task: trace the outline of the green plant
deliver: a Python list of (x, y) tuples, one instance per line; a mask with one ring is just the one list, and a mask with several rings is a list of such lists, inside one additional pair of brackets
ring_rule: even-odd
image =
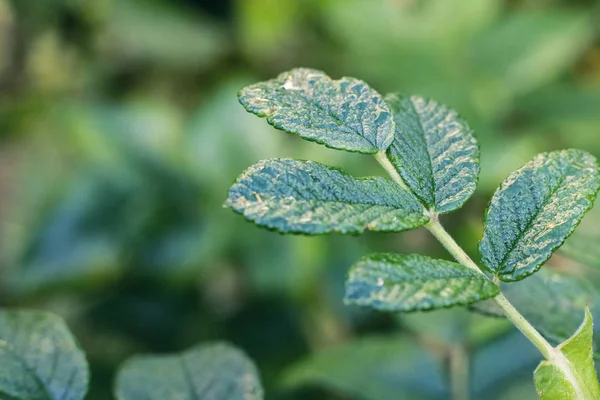
[[(416, 96), (407, 97), (391, 94), (384, 98), (362, 81), (352, 78), (333, 80), (320, 71), (300, 68), (281, 74), (275, 79), (246, 87), (239, 93), (239, 100), (248, 111), (266, 119), (273, 127), (335, 149), (373, 155), (393, 180), (378, 177), (356, 178), (339, 169), (315, 162), (286, 159), (265, 159), (247, 169), (230, 189), (226, 205), (257, 225), (280, 232), (311, 235), (331, 233), (358, 234), (368, 231), (398, 232), (423, 226), (439, 240), (458, 263), (418, 255), (374, 254), (363, 257), (351, 268), (346, 285), (345, 302), (385, 311), (406, 312), (467, 305), (492, 313), (501, 313), (531, 341), (545, 358), (534, 372), (536, 388), (541, 399), (600, 399), (600, 390), (594, 365), (592, 316), (583, 303), (579, 308), (583, 321), (577, 330), (566, 336), (548, 314), (556, 311), (537, 306), (535, 326), (518, 311), (505, 296), (516, 282), (535, 274), (572, 233), (594, 201), (600, 186), (600, 175), (595, 158), (586, 152), (573, 149), (540, 154), (507, 178), (496, 191), (486, 211), (484, 233), (479, 246), (482, 262), (479, 267), (441, 226), (438, 216), (459, 209), (475, 191), (479, 172), (479, 148), (470, 128), (454, 111), (433, 101)], [(538, 290), (543, 292), (544, 279), (536, 280)], [(565, 293), (565, 303), (573, 298)]]
[[(13, 311), (0, 311), (0, 400), (81, 400), (86, 396), (89, 380), (89, 371), (85, 355), (76, 342), (62, 319), (52, 314), (36, 311), (17, 310)], [(114, 391), (115, 398), (121, 400), (156, 399), (185, 399), (206, 398), (240, 400), (262, 400), (262, 389), (256, 368), (243, 352), (226, 343), (209, 343), (196, 346), (177, 355), (135, 356), (124, 363), (117, 375)]]

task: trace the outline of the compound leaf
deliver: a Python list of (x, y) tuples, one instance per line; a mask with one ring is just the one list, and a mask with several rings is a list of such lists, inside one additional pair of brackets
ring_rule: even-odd
[(469, 304), (495, 296), (499, 293), (498, 287), (485, 276), (459, 264), (443, 260), (439, 260), (416, 254), (409, 255), (386, 253), (368, 255), (362, 258), (351, 268), (346, 284), (345, 303), (355, 304), (385, 311), (408, 311), (425, 310)]
[(456, 112), (434, 101), (415, 96), (402, 97), (397, 94), (389, 94), (385, 99), (393, 113), (396, 126), (396, 136), (387, 152), (389, 158), (405, 182), (426, 206), (441, 213), (449, 212), (461, 207), (475, 191), (479, 172), (479, 148), (470, 128), (465, 121), (458, 116)]
[(542, 400), (594, 400), (600, 398), (600, 389), (594, 365), (592, 345), (593, 327), (593, 320), (588, 308), (586, 308), (584, 321), (574, 335), (566, 341), (559, 345), (556, 349), (564, 354), (574, 372), (573, 376), (568, 376), (555, 361), (542, 361), (534, 373), (535, 382), (538, 393)]
[(88, 366), (83, 352), (79, 347), (62, 319), (49, 313), (33, 311), (0, 311), (0, 398), (14, 400), (82, 400), (86, 394), (89, 377)]
[(175, 399), (187, 400), (204, 399), (253, 400), (263, 400), (263, 391), (256, 368), (246, 355), (239, 350), (227, 344), (221, 343), (213, 343), (196, 346), (180, 354), (172, 355), (137, 356), (125, 362), (118, 373), (115, 392), (117, 400), (132, 400), (145, 399), (152, 400)]
[(386, 150), (394, 138), (395, 130), (393, 118), (389, 108), (381, 96), (364, 82), (353, 78), (344, 77), (339, 80), (333, 80), (321, 71), (304, 68), (299, 68), (280, 74), (277, 78), (248, 86), (239, 92), (239, 101), (248, 111), (265, 118), (274, 127), (335, 149), (371, 154)]
[(536, 272), (558, 247), (570, 236), (585, 214), (593, 205), (597, 192), (600, 187), (600, 177), (595, 157), (586, 152), (573, 149), (540, 154), (520, 169), (512, 173), (501, 185), (494, 195), (486, 213), (484, 234), (480, 246), (484, 267), (503, 281), (517, 281)]
[(378, 177), (357, 179), (338, 169), (315, 162), (286, 159), (272, 159), (261, 161), (247, 169), (230, 189), (226, 205), (256, 224), (285, 233), (320, 234), (334, 232), (357, 234), (365, 230), (380, 231), (400, 231), (421, 226), (428, 222), (428, 218), (423, 213), (423, 208), (414, 195), (391, 181)]

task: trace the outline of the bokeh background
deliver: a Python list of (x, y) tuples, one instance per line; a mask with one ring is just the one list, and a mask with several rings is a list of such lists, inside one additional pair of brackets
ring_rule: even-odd
[[(359, 176), (383, 174), (372, 157), (335, 151), (270, 128), (265, 121), (247, 113), (237, 102), (237, 92), (243, 85), (270, 78), (297, 65), (321, 69), (333, 77), (352, 76), (365, 80), (382, 93), (395, 91), (432, 97), (458, 110), (470, 123), (480, 141), (482, 170), (478, 191), (463, 209), (442, 219), (449, 230), (476, 260), (484, 207), (500, 181), (538, 152), (575, 146), (600, 156), (600, 2), (577, 0), (0, 0), (0, 305), (51, 310), (65, 318), (88, 355), (92, 376), (89, 400), (109, 399), (117, 366), (132, 354), (176, 352), (203, 341), (226, 340), (242, 348), (258, 365), (269, 400), (319, 399), (334, 400), (449, 399), (467, 377), (473, 399), (521, 400), (536, 399), (531, 374), (539, 359), (535, 349), (503, 320), (484, 317), (459, 308), (422, 314), (392, 315), (342, 305), (345, 274), (355, 259), (370, 251), (417, 252), (441, 258), (449, 257), (424, 229), (396, 234), (369, 233), (358, 237), (328, 236), (314, 237), (284, 236), (261, 230), (221, 206), (235, 177), (258, 159), (276, 157), (311, 159), (342, 167)], [(600, 211), (588, 216), (577, 232), (596, 245), (578, 248), (583, 241), (570, 239), (564, 252), (549, 261), (553, 267), (594, 277), (600, 254)], [(569, 257), (587, 256), (583, 263), (571, 261)]]

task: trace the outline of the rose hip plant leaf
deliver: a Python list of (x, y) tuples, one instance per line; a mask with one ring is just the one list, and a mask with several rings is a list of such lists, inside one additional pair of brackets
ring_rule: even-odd
[(345, 303), (365, 306), (384, 311), (408, 311), (427, 310), (458, 305), (465, 305), (496, 296), (499, 292), (498, 286), (482, 275), (468, 268), (456, 263), (414, 254), (409, 255), (385, 253), (368, 255), (360, 259), (350, 270), (346, 284)]
[(570, 399), (587, 400), (600, 399), (600, 390), (592, 356), (592, 343), (593, 327), (592, 316), (586, 307), (584, 321), (572, 337), (558, 346), (557, 350), (564, 354), (565, 358), (578, 373), (574, 376), (567, 376), (562, 367), (556, 364), (565, 360), (543, 360), (534, 373), (535, 382), (538, 393), (542, 400), (566, 400)]
[(82, 400), (86, 394), (89, 377), (88, 367), (85, 356), (66, 326), (63, 320), (51, 314), (35, 311), (14, 311), (0, 310), (0, 398), (14, 400)]
[(470, 128), (454, 111), (434, 101), (415, 96), (403, 97), (397, 94), (389, 94), (385, 98), (393, 113), (396, 126), (396, 137), (387, 151), (388, 157), (404, 181), (419, 198), (427, 208), (443, 214), (461, 207), (475, 191), (479, 172), (479, 148)]
[[(594, 157), (581, 150), (567, 150), (541, 154), (506, 179), (494, 195), (486, 212), (484, 234), (480, 244), (483, 268), (494, 276), (489, 278), (447, 232), (439, 221), (439, 214), (459, 209), (475, 191), (479, 169), (477, 142), (467, 124), (447, 107), (419, 97), (403, 97), (393, 94), (386, 97), (387, 105), (382, 105), (380, 96), (362, 82), (349, 78), (333, 81), (318, 71), (300, 69), (281, 74), (277, 79), (241, 90), (240, 101), (250, 111), (267, 118), (271, 125), (334, 148), (373, 154), (394, 182), (378, 178), (356, 179), (337, 169), (309, 161), (267, 160), (250, 167), (232, 187), (226, 204), (256, 224), (283, 232), (312, 234), (336, 232), (357, 234), (365, 230), (398, 231), (424, 226), (452, 255), (459, 264), (412, 255), (377, 254), (363, 258), (351, 269), (346, 285), (345, 302), (387, 311), (411, 311), (470, 304), (492, 297), (495, 303), (494, 310), (500, 312), (527, 337), (547, 361), (536, 374), (539, 388), (549, 394), (558, 389), (576, 394), (565, 399), (587, 399), (597, 395), (595, 389), (584, 396), (579, 388), (582, 381), (592, 379), (591, 388), (597, 385), (593, 362), (583, 360), (575, 350), (591, 355), (591, 316), (587, 316), (583, 326), (572, 339), (555, 348), (515, 307), (503, 294), (506, 285), (499, 285), (500, 281), (518, 281), (536, 272), (574, 230), (593, 203), (600, 186), (600, 174)], [(531, 312), (533, 321), (549, 337), (556, 333), (551, 319), (539, 318)], [(570, 308), (582, 310), (587, 306), (567, 297)], [(549, 305), (535, 299), (527, 307), (545, 308)], [(571, 334), (575, 327), (565, 325), (560, 338)], [(389, 127), (394, 129), (391, 137), (387, 135)]]
[(115, 390), (116, 400), (130, 400), (147, 399), (151, 400), (174, 399), (188, 400), (203, 399), (252, 400), (263, 400), (263, 391), (257, 370), (253, 363), (243, 352), (225, 343), (201, 344), (180, 354), (172, 355), (136, 356), (125, 362), (118, 373)]
[(226, 205), (245, 216), (245, 218), (259, 225), (285, 233), (320, 234), (334, 232), (358, 234), (366, 230), (379, 231), (400, 231), (414, 228), (424, 225), (429, 219), (423, 213), (422, 207), (413, 194), (392, 182), (380, 177), (357, 179), (336, 168), (310, 161), (299, 161), (288, 159), (271, 159), (259, 162), (245, 171), (231, 188)]
[(239, 92), (239, 101), (248, 111), (267, 119), (268, 123), (278, 129), (298, 135), (304, 139), (322, 144), (335, 149), (371, 154), (386, 150), (394, 138), (394, 123), (390, 109), (381, 96), (364, 82), (353, 78), (344, 78), (334, 81), (321, 71), (304, 68), (298, 68), (281, 74), (277, 78), (249, 86)]
[(570, 236), (585, 214), (592, 206), (600, 186), (600, 176), (595, 158), (586, 152), (575, 150), (565, 150), (540, 154), (524, 166), (510, 175), (501, 185), (492, 198), (486, 214), (484, 235), (480, 243), (483, 265), (486, 269), (503, 281), (517, 281), (536, 272), (558, 247)]

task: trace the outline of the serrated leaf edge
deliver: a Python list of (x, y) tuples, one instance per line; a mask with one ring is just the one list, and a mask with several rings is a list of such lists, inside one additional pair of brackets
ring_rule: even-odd
[[(414, 227), (401, 230), (395, 229), (371, 229), (367, 226), (362, 230), (358, 232), (347, 233), (336, 230), (314, 233), (291, 231), (282, 231), (276, 228), (247, 218), (243, 210), (238, 210), (233, 207), (229, 198), (223, 203), (222, 207), (231, 209), (237, 214), (243, 216), (246, 221), (258, 227), (272, 232), (276, 232), (283, 235), (317, 236), (328, 235), (333, 233), (357, 236), (363, 234), (368, 231), (386, 233), (396, 233), (411, 229), (416, 229), (427, 224), (430, 220), (430, 216), (425, 208), (422, 209), (422, 215), (423, 219), (420, 225)], [(280, 161), (289, 160), (304, 162), (310, 162), (320, 164), (337, 171), (358, 181), (362, 181), (372, 179), (382, 179), (391, 182), (395, 182), (386, 178), (378, 176), (356, 177), (348, 173), (340, 167), (332, 166), (314, 161), (301, 159), (275, 158), (261, 160), (250, 166), (237, 177), (229, 190), (246, 176), (250, 170), (257, 165), (264, 162), (274, 160)], [(408, 191), (415, 199), (417, 204), (421, 204), (417, 197), (408, 187), (404, 187), (396, 182), (403, 190)]]
[[(560, 248), (573, 233), (583, 220), (583, 218), (576, 222), (576, 223), (568, 234), (564, 238), (561, 242), (554, 247), (550, 249), (549, 255), (545, 260), (541, 261), (535, 269), (529, 273), (524, 273), (513, 278), (510, 274), (497, 274), (489, 268), (486, 264), (482, 262), (482, 267), (488, 272), (502, 281), (507, 283), (520, 281), (535, 273), (550, 259), (554, 252)], [(600, 173), (600, 165), (597, 158), (589, 153), (575, 148), (569, 148), (561, 150), (538, 153), (535, 157), (516, 170), (510, 173), (509, 176), (523, 168), (532, 161), (536, 157), (562, 151), (573, 151), (584, 152), (592, 156), (595, 160), (594, 164), (598, 172)], [(587, 198), (590, 200), (590, 206), (586, 207), (583, 213), (585, 214), (592, 209), (600, 191), (600, 184), (596, 189), (595, 194)], [(484, 214), (483, 220), (486, 221), (493, 199), (497, 192), (501, 189), (504, 182), (508, 177), (500, 184), (488, 202)], [(478, 248), (480, 248), (483, 237), (478, 241)]]
[[(494, 294), (471, 301), (465, 300), (458, 301), (452, 304), (437, 306), (432, 306), (418, 307), (411, 309), (388, 309), (390, 310), (376, 309), (379, 311), (396, 312), (409, 313), (425, 311), (425, 312), (440, 309), (446, 309), (458, 306), (467, 306), (485, 300), (492, 299), (500, 293), (500, 287), (496, 285), (484, 275), (479, 274), (468, 268), (456, 262), (445, 260), (440, 260), (450, 264), (454, 267), (453, 272), (457, 273), (462, 270), (469, 273), (469, 275), (460, 275), (429, 279), (424, 279), (416, 278), (406, 282), (420, 282), (424, 283), (437, 280), (468, 278), (479, 280), (486, 283), (489, 283), (496, 289)], [(348, 285), (353, 270), (358, 267), (359, 263), (374, 255), (387, 254), (396, 255), (400, 253), (374, 253), (364, 256), (355, 262), (347, 273), (345, 287)], [(343, 302), (346, 305), (354, 305), (369, 308), (373, 307), (360, 301), (353, 300), (349, 300), (345, 292)], [(399, 254), (409, 256), (414, 255), (427, 257), (420, 254)]]
[[(477, 172), (474, 177), (474, 190), (452, 209), (443, 211), (438, 211), (435, 204), (430, 208), (420, 196), (411, 189), (410, 190), (429, 213), (433, 215), (447, 214), (462, 208), (471, 198), (475, 192), (479, 183), (480, 175), (480, 166), (481, 146), (473, 129), (468, 124), (466, 119), (457, 111), (427, 96), (415, 95), (403, 95), (398, 92), (390, 92), (383, 97), (387, 104), (388, 99), (395, 98), (401, 99), (406, 98), (412, 99), (414, 97), (433, 102), (453, 113), (456, 119), (461, 120), (468, 127), (468, 133), (472, 139), (472, 144), (476, 146), (477, 166)], [(427, 148), (429, 169), (433, 178), (433, 166), (431, 162), (431, 154), (428, 146)], [(435, 179), (432, 179), (432, 186), (434, 189), (433, 197), (436, 204), (437, 197)], [(404, 177), (401, 172), (394, 167), (394, 169), (405, 184), (407, 188), (409, 188)], [(411, 99), (411, 106), (417, 115), (416, 109), (414, 108), (414, 104)], [(391, 143), (385, 152), (386, 156), (391, 146)], [(422, 123), (419, 115), (419, 124), (422, 129)], [(398, 134), (396, 126), (396, 133)]]
[(592, 332), (593, 330), (593, 319), (589, 307), (586, 306), (585, 310), (584, 319), (574, 334), (567, 340), (555, 347), (556, 352), (551, 360), (545, 360), (540, 363), (534, 372), (534, 376), (538, 372), (539, 368), (546, 365), (555, 365), (563, 372), (573, 387), (578, 396), (578, 400), (595, 400), (593, 399), (587, 399), (584, 392), (580, 386), (580, 382), (577, 378), (576, 371), (574, 373), (571, 363), (562, 352), (562, 349), (578, 336), (579, 336), (586, 327), (589, 321), (592, 323)]
[(286, 130), (275, 125), (271, 118), (270, 114), (251, 111), (247, 109), (241, 99), (245, 90), (250, 87), (278, 79), (286, 74), (288, 74), (295, 70), (306, 69), (322, 75), (335, 84), (345, 81), (350, 81), (350, 80), (362, 83), (374, 92), (379, 94), (383, 100), (382, 105), (388, 106), (384, 100), (382, 95), (374, 89), (367, 83), (360, 79), (348, 76), (343, 76), (338, 79), (333, 79), (323, 71), (306, 67), (297, 67), (285, 72), (280, 73), (277, 77), (269, 80), (256, 83), (240, 89), (237, 93), (238, 101), (244, 108), (248, 112), (266, 120), (269, 125), (276, 129), (299, 137), (304, 140), (322, 145), (331, 149), (344, 151), (352, 153), (367, 154), (373, 155), (380, 151), (386, 151), (392, 143), (395, 136), (396, 130), (395, 124), (391, 110), (389, 110), (390, 116), (390, 129), (391, 133), (386, 141), (389, 142), (381, 148), (379, 148), (376, 143), (373, 143), (365, 137), (362, 137), (373, 146), (373, 151), (367, 152), (353, 149), (349, 149), (332, 146), (317, 137), (308, 138), (300, 136), (298, 133)]

